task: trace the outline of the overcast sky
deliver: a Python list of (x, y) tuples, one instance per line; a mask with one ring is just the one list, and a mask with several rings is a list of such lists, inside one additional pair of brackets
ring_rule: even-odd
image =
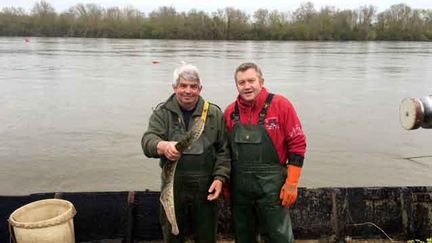
[[(199, 10), (203, 10), (207, 12), (211, 12), (220, 8), (229, 7), (234, 7), (247, 12), (252, 12), (260, 8), (265, 8), (271, 10), (276, 9), (282, 11), (292, 11), (299, 7), (302, 2), (307, 2), (300, 0), (200, 0), (170, 0), (96, 0), (46, 0), (59, 12), (66, 10), (70, 7), (80, 3), (86, 4), (89, 3), (94, 3), (105, 8), (115, 6), (119, 7), (132, 6), (146, 13), (150, 12), (161, 6), (173, 6), (179, 11), (186, 11), (194, 8)], [(335, 7), (339, 9), (355, 9), (361, 6), (370, 5), (377, 7), (379, 12), (383, 11), (394, 4), (404, 3), (413, 8), (432, 9), (432, 0), (407, 0), (403, 1), (391, 0), (334, 0), (330, 1), (320, 0), (313, 0), (316, 9), (327, 5)], [(29, 11), (37, 0), (0, 0), (0, 8), (7, 7), (22, 7)]]

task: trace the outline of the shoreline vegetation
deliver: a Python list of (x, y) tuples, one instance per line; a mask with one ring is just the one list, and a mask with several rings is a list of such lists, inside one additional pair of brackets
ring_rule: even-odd
[(285, 40), (338, 41), (432, 41), (432, 9), (414, 9), (404, 3), (393, 5), (380, 13), (375, 6), (363, 6), (356, 9), (337, 9), (331, 5), (317, 10), (311, 2), (302, 3), (298, 8), (293, 11), (259, 9), (252, 13), (247, 13), (241, 10), (229, 7), (209, 13), (191, 8), (188, 12), (178, 12), (175, 8), (165, 6), (146, 14), (131, 6), (123, 8), (113, 7), (105, 9), (96, 4), (78, 4), (59, 14), (48, 2), (41, 1), (35, 3), (29, 13), (23, 8), (7, 7), (0, 10), (0, 36), (74, 37), (103, 38), (175, 39), (198, 40)]

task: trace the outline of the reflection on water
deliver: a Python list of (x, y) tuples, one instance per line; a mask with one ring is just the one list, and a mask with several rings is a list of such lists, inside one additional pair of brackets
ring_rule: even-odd
[(398, 103), (405, 97), (421, 97), (432, 93), (432, 43), (420, 42), (291, 42), (134, 40), (62, 38), (31, 38), (29, 43), (20, 38), (0, 38), (0, 134), (1, 138), (0, 149), (0, 194), (19, 194), (49, 191), (95, 191), (159, 189), (160, 173), (157, 160), (145, 158), (139, 145), (153, 107), (168, 97), (172, 91), (170, 85), (173, 67), (182, 60), (194, 63), (200, 68), (204, 82), (203, 96), (223, 108), (236, 98), (236, 92), (233, 81), (233, 70), (243, 61), (255, 61), (263, 67), (266, 86), (272, 91), (287, 96), (294, 104), (299, 114), (308, 137), (308, 149), (301, 186), (315, 187), (330, 186), (369, 186), (432, 185), (432, 151), (430, 141), (432, 130), (404, 131), (398, 122)]

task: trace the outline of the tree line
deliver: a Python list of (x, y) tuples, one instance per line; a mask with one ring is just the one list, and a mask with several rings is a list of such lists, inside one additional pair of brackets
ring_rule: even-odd
[(219, 40), (363, 40), (432, 41), (432, 9), (414, 9), (405, 4), (393, 5), (386, 10), (378, 13), (375, 6), (363, 6), (353, 10), (341, 10), (328, 6), (317, 10), (311, 2), (301, 4), (295, 11), (283, 12), (276, 10), (259, 9), (250, 14), (235, 8), (229, 7), (208, 13), (194, 9), (187, 12), (179, 12), (173, 7), (163, 7), (146, 14), (133, 7), (117, 8), (119, 7), (104, 8), (95, 4), (78, 4), (61, 13), (57, 13), (51, 5), (43, 0), (34, 4), (29, 14), (23, 8), (7, 7), (0, 10), (0, 36), (31, 36), (64, 37), (170, 39)]

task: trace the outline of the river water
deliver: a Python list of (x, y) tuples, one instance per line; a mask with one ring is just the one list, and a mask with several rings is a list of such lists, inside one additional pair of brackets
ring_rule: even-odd
[(153, 108), (172, 93), (171, 82), (173, 68), (181, 61), (191, 62), (200, 68), (204, 86), (202, 94), (206, 99), (217, 104), (223, 109), (237, 97), (232, 73), (241, 62), (253, 61), (262, 66), (266, 87), (272, 92), (283, 94), (292, 101), (302, 121), (308, 140), (308, 148), (300, 186), (313, 187), (342, 186), (406, 186), (421, 185), (432, 186), (432, 129), (404, 130), (399, 123), (399, 103), (405, 97), (421, 97), (432, 94), (432, 43), (422, 42), (287, 42), (144, 40), (58, 38), (2, 38), (0, 44), (0, 195), (7, 195), (57, 191), (104, 191), (160, 189), (160, 170), (157, 160), (145, 158), (139, 143)]

